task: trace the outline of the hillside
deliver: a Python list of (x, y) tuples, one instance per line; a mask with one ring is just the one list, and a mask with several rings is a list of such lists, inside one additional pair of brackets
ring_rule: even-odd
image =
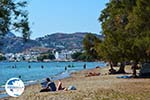
[[(78, 32), (78, 33), (69, 34), (61, 33), (57, 33), (45, 36), (46, 37), (41, 37), (36, 39), (36, 41), (39, 41), (41, 45), (41, 46), (51, 48), (67, 49), (81, 49), (82, 47), (82, 43), (84, 36), (88, 33), (82, 33)], [(102, 36), (98, 35), (96, 36), (100, 38)]]
[[(25, 43), (21, 37), (17, 37), (12, 33), (7, 34), (5, 37), (1, 38), (0, 39), (0, 43), (1, 43), (0, 47), (0, 51), (4, 53), (15, 53), (25, 51), (27, 49), (29, 49), (35, 47), (51, 48), (58, 49), (69, 49), (67, 50), (76, 49), (82, 49), (82, 43), (84, 36), (88, 33), (84, 32), (86, 33), (77, 32), (79, 33), (68, 34), (64, 33), (56, 33), (49, 35), (45, 35), (47, 36), (37, 38), (34, 40), (29, 40), (29, 41)], [(102, 38), (104, 38), (100, 35), (97, 35), (95, 34), (97, 37)]]
[(24, 42), (23, 38), (19, 37), (17, 37), (12, 33), (8, 33), (6, 36), (2, 37), (0, 37), (0, 51), (3, 53), (15, 53), (24, 51), (25, 49), (37, 46), (41, 46), (40, 45), (37, 41), (33, 40), (29, 40), (28, 42)]

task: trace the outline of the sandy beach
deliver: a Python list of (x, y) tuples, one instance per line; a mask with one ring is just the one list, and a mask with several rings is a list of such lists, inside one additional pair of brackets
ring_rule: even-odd
[[(41, 86), (39, 82), (39, 84), (33, 85), (26, 87), (24, 93), (20, 96), (16, 98), (11, 97), (7, 98), (3, 98), (2, 100), (150, 100), (150, 79), (144, 79), (140, 78), (134, 79), (125, 79), (115, 78), (118, 76), (122, 76), (122, 74), (114, 75), (108, 75), (108, 67), (104, 67), (106, 68), (96, 68), (88, 70), (84, 70), (79, 72), (73, 72), (70, 78), (62, 79), (63, 86), (66, 87), (67, 87), (71, 85), (75, 86), (78, 89), (76, 90), (62, 91), (52, 92), (48, 92), (40, 93)], [(102, 73), (98, 76), (90, 76), (86, 77), (90, 72), (95, 73)], [(128, 67), (127, 65), (126, 70), (129, 73), (131, 73), (132, 72), (129, 65)], [(127, 75), (131, 75), (132, 74), (125, 74)], [(54, 82), (57, 84), (57, 81)]]

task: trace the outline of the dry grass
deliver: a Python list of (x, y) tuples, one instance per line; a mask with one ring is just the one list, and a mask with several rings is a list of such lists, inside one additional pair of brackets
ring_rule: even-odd
[[(63, 86), (68, 87), (69, 85), (73, 85), (77, 87), (77, 90), (71, 91), (61, 91), (55, 92), (39, 93), (40, 88), (41, 90), (40, 84), (30, 86), (26, 88), (24, 94), (17, 98), (5, 98), (8, 100), (150, 100), (150, 79), (118, 79), (115, 77), (119, 75), (109, 75), (107, 74), (108, 70), (108, 68), (97, 68), (99, 69), (86, 70), (79, 72), (73, 73), (71, 78), (63, 79), (62, 82), (63, 82)], [(99, 72), (102, 74), (99, 76), (85, 77), (85, 75), (89, 72)], [(131, 72), (129, 66), (125, 69), (129, 72)]]

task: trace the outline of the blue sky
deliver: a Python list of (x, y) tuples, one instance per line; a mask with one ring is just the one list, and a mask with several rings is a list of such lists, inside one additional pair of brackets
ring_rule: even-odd
[(100, 24), (97, 20), (101, 12), (101, 10), (105, 8), (105, 4), (110, 0), (30, 0), (29, 3), (29, 4), (27, 8), (29, 12), (29, 16), (30, 24), (32, 32), (31, 39), (35, 39), (36, 37), (40, 37), (46, 35), (46, 34), (50, 34), (58, 32), (70, 33), (79, 32), (91, 32), (99, 34), (100, 30), (101, 32)]

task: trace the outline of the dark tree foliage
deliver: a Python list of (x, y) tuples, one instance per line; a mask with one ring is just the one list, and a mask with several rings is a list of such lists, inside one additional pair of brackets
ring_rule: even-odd
[(106, 60), (110, 62), (111, 66), (111, 69), (114, 63), (121, 62), (119, 71), (116, 72), (119, 73), (125, 73), (125, 62), (128, 62), (132, 60), (136, 65), (139, 61), (144, 62), (149, 62), (150, 60), (150, 20), (149, 22), (150, 14), (150, 1), (136, 0), (110, 0), (110, 1), (106, 6), (106, 7), (102, 12), (99, 18), (100, 23), (101, 21), (103, 31), (101, 32), (103, 33), (105, 37), (104, 41), (98, 43), (93, 41), (94, 40), (93, 36), (89, 35), (86, 36), (84, 40), (84, 49), (86, 50), (87, 54), (91, 54), (95, 59), (97, 55), (102, 57), (103, 60)]
[(26, 41), (30, 38), (30, 34), (31, 32), (29, 26), (28, 18), (28, 14), (27, 10), (23, 9), (24, 8), (27, 6), (27, 2), (26, 1), (8, 0), (0, 0), (0, 35), (2, 36), (6, 34), (8, 32), (12, 30), (14, 30), (18, 32), (21, 32), (24, 39)]
[(3, 56), (1, 55), (0, 55), (0, 61), (5, 60), (7, 59)]
[(43, 61), (44, 59), (48, 59), (52, 60), (55, 59), (54, 55), (43, 54), (38, 57), (37, 58), (38, 61)]
[(85, 53), (79, 52), (77, 52), (71, 55), (71, 57), (76, 61), (95, 61), (95, 57), (94, 59), (93, 56), (91, 56), (84, 52)]
[(129, 36), (128, 33), (125, 28), (129, 22), (128, 17), (130, 13), (131, 13), (133, 8), (135, 4), (134, 0), (111, 0), (107, 5), (107, 7), (103, 10), (101, 16), (100, 14), (99, 20), (102, 24), (102, 27), (103, 31), (102, 31), (105, 36), (105, 41), (104, 39), (103, 43), (99, 44), (99, 52), (101, 56), (102, 54), (103, 59), (107, 60), (108, 61), (113, 63), (120, 62), (121, 62), (121, 65), (119, 70), (118, 73), (125, 73), (124, 66), (123, 66), (125, 61), (128, 59), (128, 52), (130, 52), (131, 46), (130, 40), (128, 40)]
[(42, 60), (47, 59), (54, 60), (55, 58), (54, 54), (53, 54), (50, 52), (42, 54), (41, 55), (37, 57), (38, 62), (39, 61), (44, 61)]
[(71, 55), (72, 59), (78, 60), (80, 55), (82, 55), (82, 53), (81, 52), (77, 52)]
[(130, 56), (131, 58), (130, 59), (134, 60), (136, 62), (140, 61), (141, 62), (150, 62), (150, 19), (149, 21), (150, 15), (150, 1), (148, 0), (136, 0), (136, 6), (134, 7), (133, 12), (129, 15), (128, 20), (129, 18), (129, 23), (126, 28), (128, 31), (130, 35), (131, 41), (132, 39), (133, 44), (131, 48), (131, 52)]
[(83, 40), (83, 47), (85, 51), (85, 54), (91, 58), (95, 60), (100, 60), (100, 56), (98, 54), (96, 50), (98, 44), (101, 43), (101, 40), (94, 35), (95, 34), (89, 33), (87, 34), (86, 34)]
[(150, 1), (146, 0), (110, 0), (110, 1), (106, 6), (106, 7), (102, 12), (99, 18), (100, 23), (101, 21), (103, 31), (102, 31), (105, 36), (105, 38), (103, 42), (97, 47), (98, 53), (98, 54), (102, 56), (103, 59), (108, 61), (111, 62), (121, 62), (121, 65), (119, 70), (118, 73), (124, 73), (124, 63), (132, 60), (133, 61), (135, 66), (139, 61), (142, 62), (146, 62), (150, 61), (150, 19), (149, 21), (150, 15)]

